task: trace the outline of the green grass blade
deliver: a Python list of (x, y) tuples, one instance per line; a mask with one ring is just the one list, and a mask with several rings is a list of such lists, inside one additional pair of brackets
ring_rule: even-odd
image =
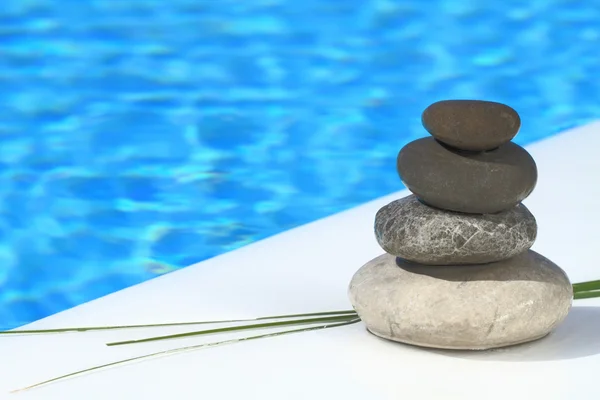
[(595, 290), (600, 290), (600, 280), (596, 280), (594, 281), (590, 281), (577, 283), (573, 284), (573, 288), (574, 292), (590, 291)]
[(330, 323), (312, 327), (284, 331), (259, 335), (204, 344), (191, 346), (168, 350), (131, 358), (110, 363), (82, 370), (57, 377), (26, 387), (12, 391), (11, 393), (20, 392), (63, 380), (69, 378), (75, 377), (83, 374), (108, 368), (114, 366), (120, 365), (151, 358), (162, 356), (166, 356), (189, 351), (192, 351), (215, 346), (236, 343), (264, 338), (280, 336), (288, 334), (312, 331), (344, 326), (359, 322), (360, 318), (354, 318), (343, 322), (334, 323)]
[(341, 315), (325, 317), (305, 319), (297, 319), (293, 320), (254, 324), (244, 325), (239, 325), (228, 327), (211, 329), (184, 333), (161, 336), (116, 342), (107, 343), (107, 346), (114, 346), (164, 340), (220, 333), (239, 331), (244, 330), (270, 328), (294, 325), (300, 325), (346, 321), (352, 319), (357, 318), (357, 314), (351, 314), (347, 315)]
[(153, 324), (131, 325), (109, 326), (75, 327), (39, 330), (22, 330), (0, 331), (0, 335), (20, 335), (35, 334), (58, 333), (80, 332), (123, 329), (160, 327), (179, 326), (231, 323), (248, 322), (275, 319), (286, 319), (306, 317), (319, 316), (342, 315), (356, 315), (355, 310), (344, 310), (340, 311), (336, 311), (312, 313), (296, 314), (269, 316), (255, 318), (232, 320), (198, 321), (194, 322), (172, 323)]
[(600, 297), (600, 290), (595, 290), (591, 291), (587, 291), (575, 292), (574, 294), (574, 298), (575, 300), (580, 299), (586, 299)]

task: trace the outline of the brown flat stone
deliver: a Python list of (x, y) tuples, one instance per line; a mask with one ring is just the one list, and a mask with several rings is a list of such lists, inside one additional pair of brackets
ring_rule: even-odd
[(376, 215), (374, 229), (378, 243), (386, 252), (415, 263), (433, 265), (457, 265), (489, 263), (510, 258), (527, 250), (534, 244), (537, 233), (537, 224), (535, 218), (523, 204), (518, 205), (500, 213), (490, 214), (468, 214), (445, 211), (422, 204), (413, 194), (390, 203), (380, 209)]
[(513, 207), (530, 195), (537, 182), (537, 168), (534, 160), (526, 150), (516, 144), (509, 142), (492, 151), (475, 153), (469, 153), (451, 149), (431, 137), (427, 137), (408, 143), (399, 153), (397, 159), (397, 167), (400, 178), (410, 191), (427, 204), (442, 209), (460, 212), (481, 214), (496, 213)]
[(448, 100), (435, 103), (426, 108), (422, 115), (422, 123), (425, 129), (435, 138), (453, 147), (464, 150), (481, 151), (490, 150), (508, 142), (514, 138), (520, 129), (521, 122), (518, 113), (510, 107), (501, 103), (475, 100)]

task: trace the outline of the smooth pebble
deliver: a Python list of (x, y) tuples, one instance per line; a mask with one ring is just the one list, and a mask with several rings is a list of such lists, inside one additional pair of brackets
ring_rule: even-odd
[(445, 211), (428, 206), (419, 201), (416, 196), (412, 195), (394, 201), (383, 207), (376, 214), (374, 230), (378, 243), (386, 252), (413, 262), (432, 265), (478, 264), (498, 261), (512, 257), (528, 249), (534, 244), (537, 233), (537, 224), (533, 215), (523, 204), (519, 204), (505, 211), (494, 214), (467, 214)]
[(494, 213), (509, 209), (527, 198), (535, 188), (537, 181), (537, 166), (530, 154), (522, 147), (511, 142), (489, 152), (475, 153), (465, 153), (451, 149), (431, 137), (425, 137), (409, 143), (400, 150), (397, 159), (397, 168), (399, 176), (408, 189), (427, 204), (446, 210), (481, 214)]
[(435, 138), (451, 146), (464, 150), (481, 151), (490, 150), (505, 144), (514, 138), (520, 129), (521, 121), (517, 112), (509, 106), (496, 102), (476, 100), (444, 100), (432, 104), (422, 112), (422, 123), (425, 129)]
[(507, 346), (531, 341), (544, 337), (562, 322), (571, 308), (573, 295), (572, 285), (564, 271), (552, 262), (534, 251), (528, 250), (520, 255), (504, 261), (478, 265), (446, 267), (418, 265), (402, 261), (389, 254), (382, 255), (365, 264), (352, 278), (349, 288), (350, 301), (369, 331), (378, 336), (398, 342), (434, 348), (480, 350)]

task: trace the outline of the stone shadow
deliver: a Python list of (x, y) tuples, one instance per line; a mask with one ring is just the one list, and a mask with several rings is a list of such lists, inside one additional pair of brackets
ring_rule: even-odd
[(484, 351), (466, 351), (426, 349), (431, 352), (449, 357), (481, 361), (531, 362), (550, 361), (572, 359), (586, 357), (600, 354), (600, 307), (573, 307), (564, 321), (557, 329), (545, 337), (533, 342), (503, 348)]

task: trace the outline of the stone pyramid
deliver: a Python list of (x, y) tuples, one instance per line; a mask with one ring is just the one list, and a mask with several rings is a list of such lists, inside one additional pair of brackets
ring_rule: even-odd
[(372, 260), (358, 270), (350, 283), (349, 296), (353, 306), (371, 333), (394, 341), (435, 348), (481, 350), (523, 343), (544, 337), (563, 321), (570, 309), (573, 297), (572, 285), (564, 271), (548, 259), (530, 249), (536, 239), (537, 225), (535, 218), (521, 202), (531, 194), (537, 182), (537, 168), (534, 160), (525, 149), (511, 141), (520, 129), (520, 117), (512, 108), (496, 102), (469, 100), (448, 100), (432, 104), (422, 114), (423, 127), (432, 135), (408, 143), (398, 154), (397, 167), (400, 178), (413, 194), (382, 207), (375, 217), (375, 233), (378, 243), (386, 253)]

